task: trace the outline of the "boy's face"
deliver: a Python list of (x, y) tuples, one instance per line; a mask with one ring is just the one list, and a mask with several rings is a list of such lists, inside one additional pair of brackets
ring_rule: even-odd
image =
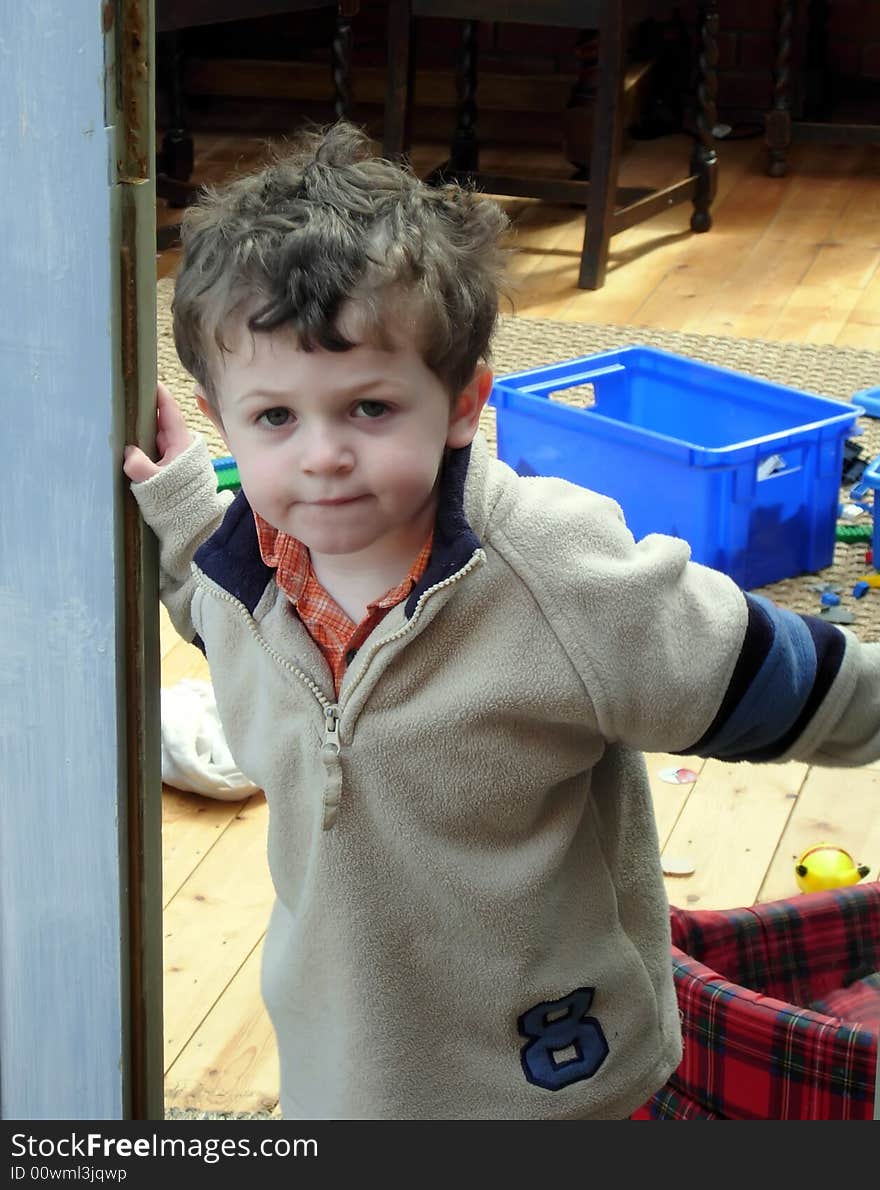
[(482, 367), (455, 402), (426, 365), (409, 337), (401, 334), (391, 352), (363, 343), (345, 352), (303, 351), (290, 331), (251, 335), (245, 329), (225, 357), (217, 378), (219, 417), (200, 397), (199, 405), (217, 427), (237, 462), (243, 490), (252, 508), (272, 526), (301, 540), (314, 555), (358, 555), (359, 564), (397, 559), (408, 565), (433, 524), (438, 477), (445, 447), (461, 447), (471, 442), (491, 386), (491, 374)]

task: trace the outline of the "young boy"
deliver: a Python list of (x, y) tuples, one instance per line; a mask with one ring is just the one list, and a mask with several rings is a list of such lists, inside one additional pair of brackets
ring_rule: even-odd
[(282, 1111), (287, 1118), (624, 1118), (662, 1085), (681, 1059), (680, 1027), (670, 965), (668, 910), (642, 750), (742, 759), (858, 765), (880, 755), (880, 651), (817, 619), (800, 617), (744, 593), (722, 574), (691, 563), (685, 542), (655, 535), (635, 543), (615, 503), (562, 480), (520, 477), (492, 457), (477, 427), (492, 381), (485, 363), (497, 311), (505, 219), (494, 203), (456, 189), (430, 190), (402, 168), (369, 157), (365, 137), (341, 123), (285, 161), (210, 194), (187, 217), (174, 308), (177, 351), (196, 381), (199, 404), (238, 462), (243, 491), (219, 497), (204, 441), (190, 434), (169, 392), (158, 389), (158, 463), (128, 446), (124, 466), (144, 515), (161, 540), (162, 596), (180, 634), (205, 648), (228, 741), (241, 770), (264, 789), (270, 806), (269, 861), (277, 894), (265, 945), (262, 991), (278, 1037)]

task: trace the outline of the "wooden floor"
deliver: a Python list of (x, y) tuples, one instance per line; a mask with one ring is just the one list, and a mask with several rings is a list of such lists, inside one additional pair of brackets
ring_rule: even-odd
[[(721, 168), (713, 231), (696, 237), (688, 229), (689, 207), (678, 207), (613, 239), (608, 281), (599, 292), (578, 291), (575, 284), (583, 230), (582, 212), (526, 200), (504, 200), (515, 225), (515, 313), (528, 316), (870, 348), (880, 346), (880, 148), (795, 146), (787, 179), (766, 178), (760, 140), (719, 144)], [(166, 789), (163, 795), (166, 1105), (226, 1112), (272, 1111), (277, 1101), (277, 1066), (271, 1030), (260, 1003), (259, 954), (272, 897), (265, 861), (267, 812), (262, 794), (232, 805)], [(664, 855), (693, 865), (693, 875), (666, 878), (670, 901), (686, 907), (728, 907), (797, 894), (792, 861), (809, 843), (836, 840), (872, 869), (868, 879), (877, 879), (880, 856), (880, 764), (857, 770), (818, 770), (796, 763), (761, 767), (650, 755), (648, 762)], [(676, 179), (690, 142), (667, 138), (635, 145), (625, 157), (622, 185), (664, 185)], [(197, 181), (213, 181), (260, 161), (265, 148), (257, 138), (208, 136), (197, 141)], [(185, 677), (209, 678), (201, 653), (178, 640), (162, 612), (162, 681), (167, 687)], [(685, 765), (699, 774), (691, 784), (671, 784), (660, 774)], [(421, 145), (413, 157), (419, 170), (438, 161), (441, 148)], [(157, 258), (158, 276), (173, 275), (178, 254), (169, 250)], [(538, 167), (565, 163), (530, 152), (529, 163)], [(498, 153), (485, 164), (505, 167), (505, 154)]]

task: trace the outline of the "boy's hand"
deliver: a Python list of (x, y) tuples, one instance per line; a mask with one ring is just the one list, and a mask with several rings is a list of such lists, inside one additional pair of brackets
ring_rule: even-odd
[(125, 446), (123, 469), (126, 476), (134, 482), (141, 482), (152, 477), (187, 449), (194, 437), (186, 424), (176, 402), (167, 387), (159, 382), (157, 390), (157, 425), (156, 446), (160, 455), (159, 462), (153, 462), (140, 448), (131, 445)]

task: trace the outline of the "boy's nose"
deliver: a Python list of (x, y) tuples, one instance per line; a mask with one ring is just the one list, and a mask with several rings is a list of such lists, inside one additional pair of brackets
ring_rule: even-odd
[(301, 463), (304, 472), (317, 475), (334, 474), (351, 470), (354, 462), (353, 453), (343, 437), (330, 430), (322, 429), (312, 429), (305, 437), (305, 441), (301, 441), (302, 450)]

